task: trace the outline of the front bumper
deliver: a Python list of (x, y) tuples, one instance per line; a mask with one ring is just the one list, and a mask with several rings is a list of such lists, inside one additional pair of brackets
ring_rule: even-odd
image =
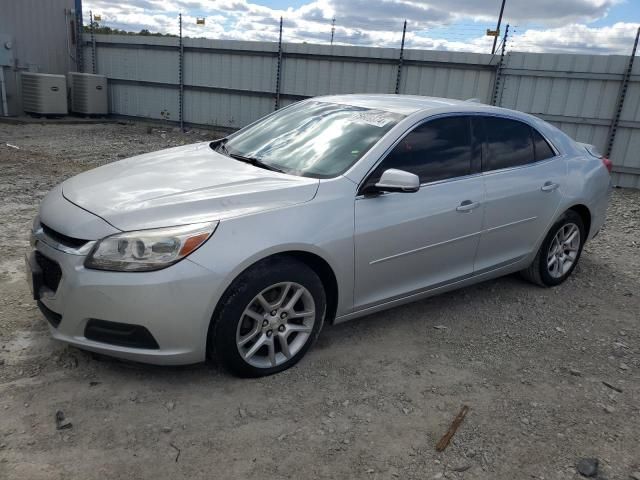
[[(197, 363), (206, 359), (207, 334), (211, 316), (217, 299), (213, 298), (220, 281), (213, 272), (185, 259), (165, 269), (153, 272), (111, 272), (86, 269), (84, 265), (85, 256), (67, 253), (54, 248), (43, 241), (34, 241), (34, 249), (47, 258), (58, 263), (62, 272), (56, 291), (42, 285), (36, 295), (43, 306), (60, 316), (57, 328), (49, 321), (52, 336), (56, 339), (87, 350), (125, 359), (147, 363), (169, 365)], [(158, 348), (134, 348), (91, 340), (85, 337), (85, 330), (91, 319), (107, 322), (117, 322), (141, 326), (149, 331), (157, 343)]]

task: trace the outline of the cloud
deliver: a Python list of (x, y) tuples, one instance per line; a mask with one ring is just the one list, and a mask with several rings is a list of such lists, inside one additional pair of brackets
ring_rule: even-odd
[[(484, 30), (495, 24), (499, 1), (489, 9), (487, 0), (349, 0), (310, 0), (298, 8), (276, 9), (253, 3), (249, 0), (130, 0), (120, 3), (109, 0), (84, 0), (85, 15), (91, 10), (102, 15), (102, 23), (112, 27), (133, 31), (144, 29), (173, 34), (178, 33), (177, 14), (182, 11), (185, 36), (262, 41), (276, 41), (278, 37), (279, 19), (284, 16), (284, 39), (288, 42), (328, 43), (331, 33), (331, 20), (336, 17), (335, 43), (387, 47), (399, 47), (403, 21), (408, 18), (407, 48), (414, 48), (482, 52), (489, 52), (492, 39), (484, 35)], [(605, 17), (610, 9), (623, 0), (508, 0), (505, 12), (505, 23), (525, 25), (542, 25), (542, 27), (516, 30), (507, 47), (512, 50), (596, 53), (628, 53), (637, 24), (619, 23), (609, 27), (593, 28), (584, 23)], [(196, 17), (206, 17), (206, 26), (196, 26)]]
[[(376, 29), (379, 25), (399, 23), (406, 19), (415, 27), (424, 28), (438, 24), (448, 23), (461, 19), (471, 19), (495, 22), (498, 14), (499, 1), (489, 2), (485, 0), (328, 0), (324, 2), (311, 2), (314, 7), (322, 3), (324, 8), (317, 7), (311, 10), (313, 20), (323, 19), (328, 21), (334, 16), (346, 27)], [(588, 22), (604, 17), (612, 6), (619, 4), (622, 0), (508, 0), (505, 10), (505, 17), (515, 22), (541, 22), (556, 25), (579, 22)], [(306, 18), (301, 7), (301, 18)], [(323, 16), (318, 15), (319, 11), (324, 12)]]
[(636, 23), (628, 23), (620, 22), (608, 27), (590, 28), (586, 25), (574, 24), (561, 27), (542, 30), (528, 29), (521, 33), (517, 33), (509, 44), (512, 49), (520, 51), (566, 53), (583, 53), (599, 54), (616, 53), (626, 55), (630, 55), (636, 31), (640, 25)]

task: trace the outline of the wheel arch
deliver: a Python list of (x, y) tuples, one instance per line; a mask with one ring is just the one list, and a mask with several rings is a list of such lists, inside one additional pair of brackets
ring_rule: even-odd
[(269, 253), (254, 259), (233, 275), (226, 285), (223, 292), (213, 310), (209, 323), (207, 331), (207, 356), (211, 356), (209, 338), (213, 324), (212, 320), (217, 314), (230, 289), (236, 280), (248, 270), (262, 262), (276, 258), (288, 257), (293, 258), (304, 263), (312, 269), (319, 277), (325, 290), (327, 306), (325, 321), (330, 324), (334, 322), (338, 306), (339, 292), (337, 277), (333, 268), (327, 260), (317, 253), (305, 250), (295, 248)]
[(535, 247), (526, 258), (525, 263), (532, 262), (544, 240), (550, 230), (561, 217), (568, 211), (573, 211), (581, 217), (585, 228), (585, 241), (589, 238), (592, 222), (592, 215), (591, 210), (583, 203), (578, 202), (571, 204), (567, 204), (567, 206), (561, 205), (556, 212), (549, 224), (539, 237), (535, 245)]
[(564, 210), (566, 211), (571, 210), (576, 212), (581, 218), (583, 222), (585, 229), (585, 239), (589, 238), (590, 230), (591, 228), (592, 216), (591, 212), (587, 206), (583, 204), (576, 204)]
[(338, 304), (339, 292), (336, 274), (331, 266), (325, 259), (318, 255), (307, 251), (297, 250), (293, 250), (276, 254), (274, 255), (289, 256), (295, 258), (312, 268), (322, 281), (325, 292), (327, 305), (326, 316), (325, 321), (332, 325), (335, 318)]

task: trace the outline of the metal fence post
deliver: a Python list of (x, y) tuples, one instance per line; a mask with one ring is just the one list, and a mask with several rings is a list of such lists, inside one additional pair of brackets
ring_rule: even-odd
[(629, 83), (633, 68), (634, 61), (640, 36), (640, 26), (637, 31), (631, 55), (629, 59), (628, 66), (623, 77), (618, 96), (616, 109), (609, 130), (605, 156), (609, 157), (613, 149), (616, 135), (628, 88)]
[(278, 110), (280, 107), (281, 80), (282, 62), (283, 55), (282, 48), (282, 39), (283, 23), (283, 19), (281, 16), (280, 21), (279, 31), (278, 54), (277, 64), (276, 81), (275, 104), (274, 110)]
[(181, 131), (184, 132), (184, 77), (183, 73), (184, 67), (184, 50), (182, 30), (182, 15), (180, 12), (179, 17), (179, 57), (178, 68), (179, 90), (179, 122)]
[(75, 28), (76, 50), (76, 68), (78, 72), (84, 72), (84, 59), (83, 36), (83, 27), (82, 8), (82, 4), (81, 0), (75, 0)]
[(90, 30), (91, 38), (92, 60), (92, 73), (95, 74), (97, 73), (96, 66), (96, 44), (94, 30), (94, 23), (93, 18), (92, 11), (90, 11)]
[(500, 59), (497, 66), (496, 70), (493, 95), (491, 101), (491, 105), (499, 105), (498, 96), (501, 90), (502, 77), (502, 73), (505, 53), (507, 41), (508, 40), (509, 24), (507, 24), (505, 29), (505, 33), (501, 48), (501, 52)]
[(398, 63), (398, 67), (396, 81), (395, 90), (395, 94), (399, 94), (400, 86), (402, 71), (404, 56), (404, 51), (406, 32), (407, 25), (407, 21), (405, 19), (404, 23), (402, 37), (400, 52)]

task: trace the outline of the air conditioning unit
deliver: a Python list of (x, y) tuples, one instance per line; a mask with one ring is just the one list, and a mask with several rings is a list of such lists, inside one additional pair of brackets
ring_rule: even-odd
[(98, 75), (85, 73), (69, 72), (68, 75), (71, 91), (71, 110), (76, 113), (87, 115), (108, 115), (107, 77), (103, 75)]
[(23, 106), (23, 110), (27, 113), (31, 113), (41, 115), (62, 115), (67, 114), (67, 102), (66, 79), (64, 75), (43, 74), (27, 72), (22, 72), (21, 77), (21, 85)]

